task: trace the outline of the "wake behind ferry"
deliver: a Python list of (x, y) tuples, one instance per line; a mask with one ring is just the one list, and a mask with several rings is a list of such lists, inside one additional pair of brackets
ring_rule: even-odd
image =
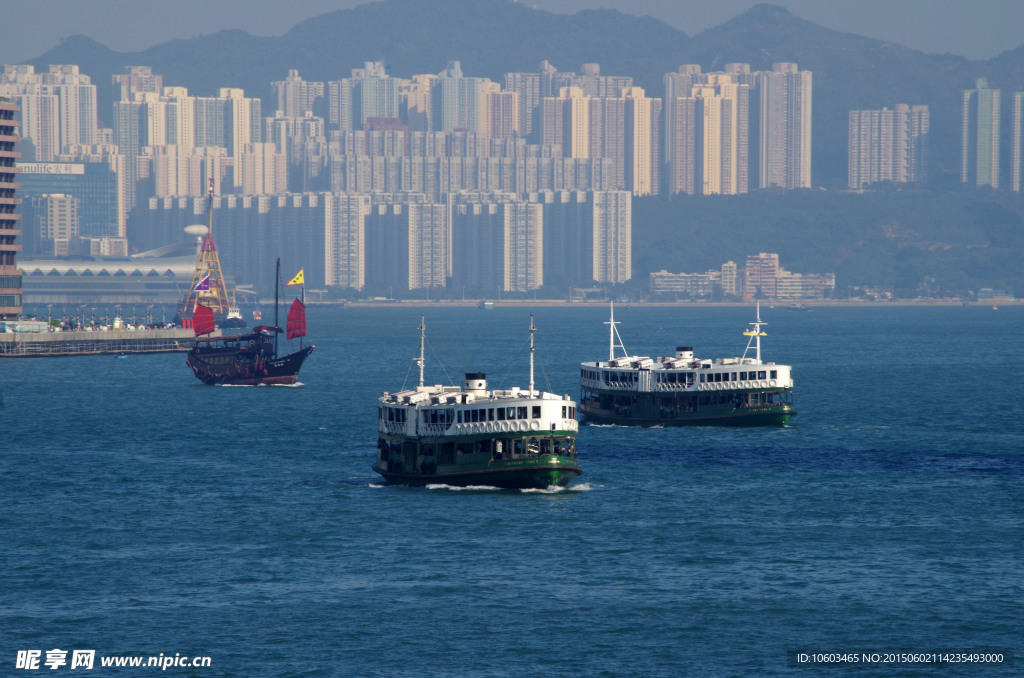
[[(766, 336), (758, 307), (756, 319), (744, 334), (749, 339), (742, 357), (710, 359), (696, 358), (691, 346), (677, 346), (673, 356), (655, 358), (627, 355), (617, 330), (613, 306), (611, 311), (609, 361), (581, 362), (581, 388), (580, 409), (587, 423), (645, 426), (690, 425), (785, 426), (796, 413), (792, 405), (792, 366), (761, 361), (761, 337)], [(624, 355), (615, 357), (617, 347)]]
[(575, 441), (578, 428), (575, 402), (568, 397), (535, 390), (533, 374), (533, 318), (531, 314), (530, 333), (530, 383), (527, 389), (488, 390), (485, 373), (466, 373), (464, 386), (424, 386), (424, 322), (420, 324), (419, 384), (416, 389), (384, 394), (379, 400), (377, 457), (371, 468), (390, 483), (413, 485), (443, 484), (457, 486), (487, 486), (516, 489), (563, 486), (582, 472), (576, 456)]

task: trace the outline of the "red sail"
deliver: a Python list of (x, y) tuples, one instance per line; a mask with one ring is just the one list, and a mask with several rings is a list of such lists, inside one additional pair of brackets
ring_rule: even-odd
[(292, 304), (288, 312), (286, 329), (287, 331), (287, 339), (306, 336), (306, 319), (305, 306), (296, 298)]
[(193, 317), (193, 328), (196, 336), (211, 333), (215, 328), (215, 321), (213, 309), (201, 304), (197, 304)]

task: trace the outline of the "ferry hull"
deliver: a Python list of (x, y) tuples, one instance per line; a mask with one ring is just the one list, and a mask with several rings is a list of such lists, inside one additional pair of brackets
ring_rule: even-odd
[(505, 489), (542, 489), (553, 486), (561, 488), (583, 472), (573, 457), (548, 456), (535, 459), (498, 460), (483, 464), (473, 464), (463, 468), (453, 465), (440, 466), (435, 473), (389, 471), (380, 460), (372, 465), (373, 470), (385, 478), (388, 483), (414, 486), (439, 485), (448, 485), (460, 487), (479, 486), (499, 487)]
[(691, 425), (752, 427), (756, 426), (777, 427), (787, 426), (796, 412), (790, 403), (778, 403), (739, 407), (729, 404), (698, 405), (689, 410), (663, 405), (649, 397), (636, 397), (624, 406), (602, 408), (591, 401), (580, 402), (579, 412), (585, 416), (584, 423), (595, 424), (651, 427), (656, 426), (684, 426)]
[(630, 416), (603, 411), (580, 408), (585, 417), (584, 424), (652, 427), (659, 426), (693, 426), (783, 427), (788, 425), (791, 417), (797, 414), (792, 407), (764, 407), (764, 411), (750, 410), (724, 410), (720, 412), (711, 411), (679, 414), (672, 417), (644, 417)]

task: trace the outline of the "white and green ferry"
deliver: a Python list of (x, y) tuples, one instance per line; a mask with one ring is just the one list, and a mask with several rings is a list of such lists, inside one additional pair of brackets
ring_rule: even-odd
[[(580, 409), (586, 423), (644, 426), (708, 425), (757, 426), (785, 426), (796, 413), (792, 405), (793, 379), (791, 366), (763, 361), (761, 355), (761, 337), (766, 336), (758, 307), (756, 319), (744, 334), (749, 339), (746, 349), (741, 357), (709, 359), (696, 357), (691, 346), (677, 346), (673, 356), (653, 358), (626, 354), (617, 330), (612, 309), (608, 361), (581, 362)], [(616, 358), (616, 348), (623, 354)]]
[(489, 390), (485, 373), (466, 373), (463, 386), (424, 385), (424, 323), (420, 325), (419, 385), (415, 389), (385, 394), (379, 398), (377, 457), (372, 467), (390, 483), (422, 486), (433, 484), (460, 486), (490, 486), (504, 488), (544, 488), (564, 485), (581, 473), (575, 446), (577, 433), (576, 404), (570, 397), (535, 390), (533, 374), (533, 318), (531, 314), (530, 331), (530, 382), (528, 388)]

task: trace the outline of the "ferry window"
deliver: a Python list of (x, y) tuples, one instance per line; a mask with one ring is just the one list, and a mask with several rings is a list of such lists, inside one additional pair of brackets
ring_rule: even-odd
[(503, 408), (497, 408), (497, 420), (500, 421), (504, 421), (506, 412), (505, 408), (501, 407)]
[(508, 408), (507, 409), (507, 417), (509, 420), (513, 420), (517, 417), (515, 415), (516, 411), (516, 407), (510, 407)]
[(487, 412), (488, 412), (488, 420), (490, 421), (494, 421), (495, 419), (495, 411), (493, 408), (489, 408)]
[(471, 417), (471, 421), (475, 423), (479, 421), (479, 410), (474, 409), (472, 412)]
[(722, 380), (722, 374), (720, 373), (715, 373), (714, 376), (714, 381), (717, 382), (721, 382)]
[(459, 424), (463, 423), (463, 412), (459, 409), (457, 416), (457, 421)]
[(539, 406), (533, 406), (532, 409), (532, 418), (537, 419), (541, 418), (541, 407)]
[(740, 372), (740, 377), (739, 377), (741, 381), (743, 380), (747, 380), (747, 373), (745, 372)]
[(706, 374), (702, 373), (700, 375), (700, 382), (703, 383), (705, 382), (705, 375)]
[(764, 371), (758, 371), (758, 379), (762, 379), (762, 380), (766, 378), (766, 372)]
[(770, 378), (773, 379), (777, 379), (777, 372), (776, 370), (772, 370), (771, 372), (770, 370)]
[(527, 419), (527, 407), (517, 407), (517, 419)]
[(732, 373), (731, 376), (731, 380), (733, 381), (737, 381), (737, 373)]

